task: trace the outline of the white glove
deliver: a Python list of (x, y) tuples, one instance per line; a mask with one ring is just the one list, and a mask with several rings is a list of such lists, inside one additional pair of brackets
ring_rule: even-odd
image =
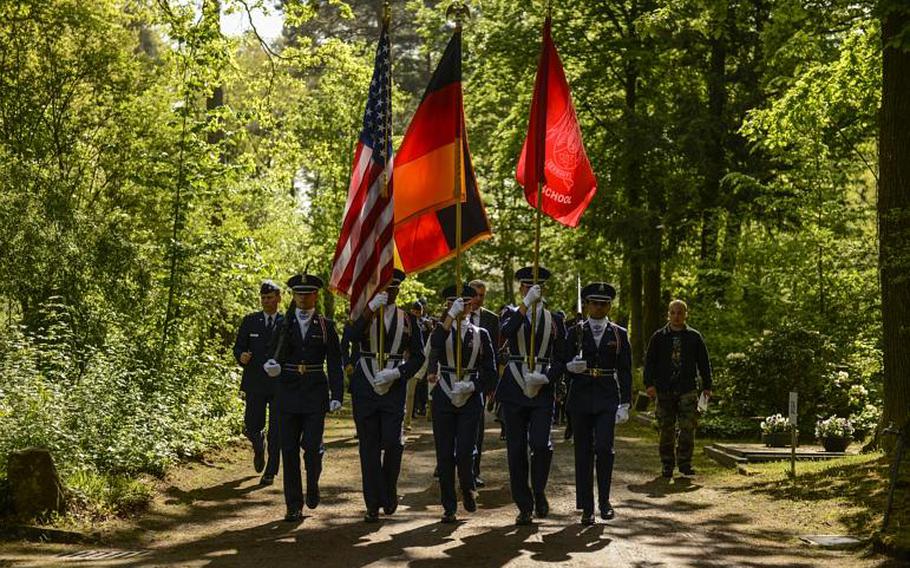
[(341, 409), (342, 405), (341, 401), (335, 400), (331, 400), (330, 402), (329, 411), (332, 413), (336, 412), (337, 410)]
[(400, 378), (401, 374), (398, 368), (392, 368), (390, 369), (384, 369), (375, 374), (375, 382), (381, 384), (389, 384)]
[(523, 302), (526, 307), (529, 308), (541, 298), (541, 290), (540, 285), (535, 285), (530, 288), (525, 296)]
[(452, 391), (456, 394), (463, 394), (472, 393), (475, 391), (476, 387), (473, 381), (455, 381), (452, 385)]
[(615, 422), (617, 424), (623, 424), (629, 420), (629, 404), (622, 404), (619, 405), (616, 413)]
[(388, 302), (388, 296), (387, 292), (379, 292), (368, 304), (368, 306), (372, 312), (378, 311), (381, 306), (386, 306)]
[(574, 359), (566, 364), (566, 368), (569, 372), (574, 374), (578, 374), (582, 373), (588, 369), (587, 361), (576, 356)]
[(269, 377), (274, 378), (278, 377), (281, 373), (281, 366), (278, 362), (273, 359), (269, 359), (266, 363), (263, 364), (263, 368)]
[(400, 378), (400, 371), (396, 368), (391, 369), (383, 369), (376, 374), (372, 383), (373, 388), (376, 393), (381, 396), (386, 394), (390, 389), (392, 384), (396, 380)]
[(465, 310), (464, 301), (462, 298), (458, 298), (454, 300), (452, 305), (448, 311), (448, 315), (455, 321), (461, 313), (462, 314)]
[(549, 379), (544, 374), (535, 372), (528, 372), (524, 374), (525, 382), (525, 395), (531, 398), (535, 398), (544, 385), (549, 383)]
[(542, 386), (548, 384), (549, 380), (545, 374), (536, 372), (527, 372), (524, 376), (527, 384), (535, 386)]

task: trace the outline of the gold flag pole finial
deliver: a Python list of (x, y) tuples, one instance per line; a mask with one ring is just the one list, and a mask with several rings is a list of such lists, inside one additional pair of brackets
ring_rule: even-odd
[(455, 22), (456, 30), (460, 31), (462, 28), (462, 24), (465, 19), (470, 16), (470, 10), (466, 2), (460, 0), (456, 0), (449, 5), (446, 10), (446, 18)]

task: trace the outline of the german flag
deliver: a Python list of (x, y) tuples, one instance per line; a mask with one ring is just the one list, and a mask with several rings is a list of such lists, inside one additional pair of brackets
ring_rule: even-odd
[(462, 250), (492, 235), (490, 227), (477, 186), (466, 134), (461, 83), (461, 60), (462, 52), (461, 33), (457, 30), (450, 41), (409, 126), (394, 161), (392, 188), (394, 199), (395, 241), (402, 269), (408, 273), (428, 270), (456, 255), (456, 204), (459, 199), (455, 192), (456, 162), (461, 183), (462, 221)]

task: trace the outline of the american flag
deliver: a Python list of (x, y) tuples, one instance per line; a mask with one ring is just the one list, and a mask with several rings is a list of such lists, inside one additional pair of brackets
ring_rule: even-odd
[(374, 70), (361, 131), (353, 160), (353, 167), (341, 230), (335, 253), (330, 284), (331, 289), (350, 298), (352, 320), (359, 316), (367, 302), (390, 282), (394, 266), (393, 237), (393, 209), (390, 185), (384, 192), (384, 185), (391, 180), (392, 166), (390, 72), (391, 66), (388, 24), (384, 22), (376, 52)]

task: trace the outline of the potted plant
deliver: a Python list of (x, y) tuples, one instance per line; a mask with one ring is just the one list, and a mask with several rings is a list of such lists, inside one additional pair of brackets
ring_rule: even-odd
[(821, 442), (826, 451), (831, 452), (844, 452), (851, 442), (854, 431), (854, 429), (850, 421), (845, 418), (839, 418), (833, 415), (831, 417), (818, 421), (815, 430), (815, 435)]
[(787, 447), (791, 442), (791, 436), (789, 420), (780, 414), (776, 414), (767, 417), (761, 422), (762, 440), (765, 445), (769, 447)]

